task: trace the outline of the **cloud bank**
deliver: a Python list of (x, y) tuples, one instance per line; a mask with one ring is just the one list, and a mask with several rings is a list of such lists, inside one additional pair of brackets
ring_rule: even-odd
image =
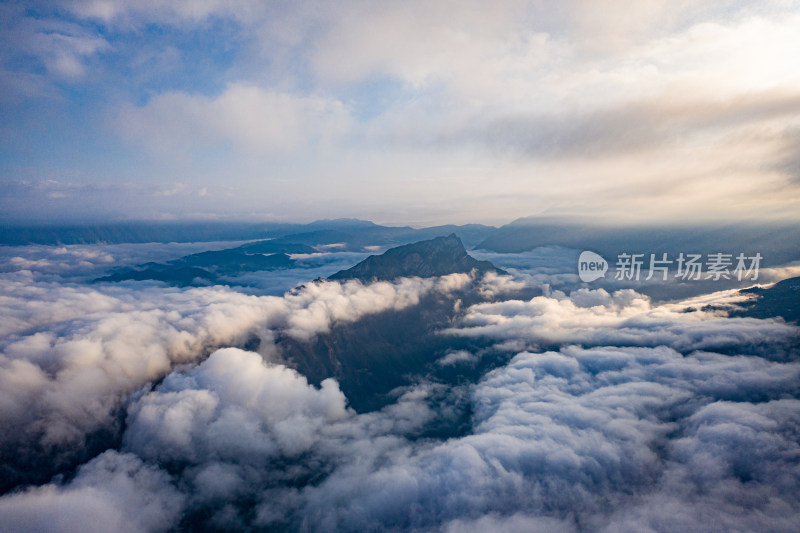
[[(711, 303), (715, 298), (691, 300), (672, 304), (652, 305), (649, 298), (627, 288), (610, 293), (603, 289), (582, 289), (571, 292), (568, 296), (558, 291), (526, 301), (512, 300), (474, 305), (467, 310), (462, 327), (451, 329), (452, 334), (510, 340), (523, 346), (535, 347), (566, 344), (631, 346), (668, 346), (683, 352), (707, 349), (723, 350), (746, 345), (760, 353), (758, 346), (782, 339), (791, 339), (799, 333), (797, 327), (778, 320), (756, 320), (744, 318), (728, 318), (721, 312), (706, 311), (694, 302)], [(730, 304), (746, 298), (738, 295), (731, 297), (728, 292), (717, 294), (716, 302)]]
[[(178, 290), (155, 284), (84, 285), (73, 281), (54, 282), (51, 264), (42, 280), (20, 263), (18, 271), (2, 273), (4, 331), (0, 345), (2, 449), (5, 473), (27, 452), (41, 463), (64, 464), (70, 454), (80, 465), (62, 475), (37, 481), (0, 496), (0, 529), (11, 531), (59, 530), (166, 531), (176, 528), (256, 530), (265, 528), (324, 531), (606, 531), (792, 531), (800, 517), (800, 439), (800, 363), (796, 351), (797, 327), (779, 321), (731, 318), (701, 308), (708, 303), (736, 301), (728, 292), (676, 304), (655, 304), (637, 292), (578, 289), (569, 294), (553, 291), (529, 300), (507, 300), (508, 293), (531, 281), (490, 275), (477, 283), (465, 275), (375, 283), (312, 283), (279, 297), (245, 295), (220, 287)], [(368, 314), (412, 309), (430, 292), (449, 294), (470, 287), (497, 300), (464, 307), (444, 338), (483, 338), (486, 350), (450, 350), (436, 365), (454, 370), (500, 352), (510, 356), (477, 380), (438, 384), (422, 375), (379, 412), (355, 413), (336, 381), (328, 378), (316, 386), (283, 363), (272, 337), (278, 333), (306, 341)], [(468, 404), (469, 419), (460, 431), (443, 435), (430, 430), (463, 415), (456, 402)], [(102, 428), (115, 434), (93, 457), (81, 458), (79, 453)], [(242, 348), (253, 335), (261, 340), (260, 353)]]
[[(57, 250), (53, 257), (35, 260), (44, 273), (30, 271), (28, 260), (6, 262), (20, 270), (5, 273), (0, 280), (3, 296), (0, 302), (0, 386), (5, 390), (0, 404), (0, 415), (4, 430), (0, 439), (0, 453), (15, 473), (8, 476), (12, 481), (44, 456), (59, 456), (59, 460), (43, 461), (45, 468), (68, 465), (75, 457), (73, 451), (90, 447), (97, 438), (113, 440), (120, 427), (129, 394), (164, 377), (177, 366), (196, 364), (219, 346), (242, 346), (253, 338), (261, 339), (263, 357), (280, 360), (280, 352), (271, 342), (277, 333), (305, 341), (328, 330), (333, 323), (349, 323), (366, 314), (414, 306), (424, 294), (432, 291), (449, 292), (471, 281), (468, 275), (458, 275), (434, 279), (408, 279), (365, 286), (357, 282), (340, 283), (316, 282), (279, 297), (246, 295), (220, 286), (181, 291), (153, 283), (88, 286), (80, 282), (55, 282), (59, 270), (72, 275), (71, 267), (56, 268), (57, 258), (62, 254)], [(84, 253), (79, 255), (107, 261), (108, 257)]]

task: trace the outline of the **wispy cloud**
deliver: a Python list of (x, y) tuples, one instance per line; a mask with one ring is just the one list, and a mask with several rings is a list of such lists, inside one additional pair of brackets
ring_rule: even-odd
[(217, 97), (212, 99), (180, 93), (164, 93), (150, 100), (144, 107), (126, 106), (115, 112), (114, 120), (117, 128), (122, 136), (142, 143), (159, 154), (171, 154), (176, 151), (189, 153), (216, 148), (231, 147), (252, 156), (264, 156), (276, 152), (318, 148), (338, 139), (347, 132), (350, 121), (346, 107), (339, 101), (316, 97), (303, 97), (234, 83)]

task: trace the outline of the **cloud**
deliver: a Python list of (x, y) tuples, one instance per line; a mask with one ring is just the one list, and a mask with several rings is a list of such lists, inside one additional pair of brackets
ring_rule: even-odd
[(259, 520), (283, 522), (292, 511), (292, 491), (288, 487), (319, 476), (337, 466), (357, 459), (356, 454), (369, 461), (378, 454), (395, 450), (404, 444), (401, 435), (414, 431), (429, 421), (432, 415), (424, 402), (429, 393), (425, 385), (408, 391), (394, 404), (377, 413), (358, 415), (346, 406), (346, 399), (333, 379), (324, 380), (318, 389), (309, 385), (303, 376), (279, 364), (266, 364), (259, 354), (232, 348), (215, 351), (207, 360), (187, 372), (173, 372), (155, 389), (134, 400), (129, 409), (123, 449), (150, 462), (180, 465), (180, 485), (190, 487), (187, 494), (190, 507), (212, 515), (212, 519), (231, 527), (242, 519), (237, 510), (231, 513), (226, 503), (238, 497), (265, 499), (259, 505)]
[(487, 272), (483, 277), (478, 290), (485, 298), (490, 299), (494, 298), (501, 294), (513, 293), (521, 290), (527, 286), (525, 282), (514, 279), (514, 277), (505, 275), (500, 275), (495, 272)]
[(365, 285), (358, 281), (350, 281), (343, 283), (325, 281), (308, 284), (300, 290), (290, 292), (285, 297), (287, 304), (292, 310), (286, 320), (287, 331), (296, 338), (307, 339), (315, 335), (327, 332), (332, 323), (338, 321), (348, 322), (356, 320), (361, 316), (387, 310), (398, 310), (416, 305), (424, 294), (432, 291), (448, 293), (464, 287), (473, 280), (469, 274), (452, 274), (435, 278), (401, 278), (393, 282), (378, 282)]
[[(677, 527), (704, 528), (710, 523), (762, 525), (781, 532), (796, 519), (796, 444), (792, 429), (800, 415), (800, 402), (784, 397), (797, 394), (798, 363), (774, 363), (751, 357), (699, 354), (686, 357), (664, 347), (571, 349), (540, 354), (523, 353), (479, 382), (470, 396), (475, 409), (471, 434), (439, 442), (409, 440), (403, 434), (427, 419), (423, 388), (380, 412), (358, 416), (346, 409), (343, 397), (333, 381), (318, 389), (281, 365), (266, 365), (257, 354), (231, 349), (219, 350), (203, 363), (185, 373), (176, 372), (132, 404), (122, 458), (141, 456), (157, 464), (183, 464), (174, 478), (147, 470), (154, 481), (126, 500), (145, 518), (151, 515), (143, 495), (165, 490), (166, 502), (191, 514), (199, 508), (216, 526), (309, 528), (322, 531), (351, 530), (369, 526), (407, 530), (475, 530), (492, 525), (503, 531), (555, 531), (650, 529), (659, 532)], [(41, 499), (43, 493), (75, 494), (79, 509), (94, 497), (77, 491), (90, 484), (97, 494), (108, 494), (109, 475), (87, 478), (85, 472), (118, 455), (110, 451), (81, 470), (76, 480), (56, 489), (50, 486), (0, 500), (0, 520), (23, 516), (28, 506), (48, 510), (51, 505)], [(252, 523), (231, 504), (244, 498), (257, 501)], [(177, 517), (165, 512), (159, 530), (177, 525)], [(175, 485), (187, 492), (175, 496)], [(396, 425), (405, 418), (416, 423)]]
[(798, 452), (797, 440), (790, 436), (797, 424), (798, 404), (797, 400), (778, 400), (754, 405), (720, 402), (706, 406), (691, 417), (686, 435), (674, 442), (675, 461), (665, 471), (665, 482), (654, 493), (646, 495), (641, 501), (619, 509), (600, 530), (605, 532), (637, 530), (661, 531), (666, 524), (685, 530), (704, 530), (712, 520), (719, 527), (730, 530), (748, 530), (791, 531), (797, 518), (794, 503), (781, 491), (792, 490), (798, 473), (796, 461), (791, 457)]
[(476, 356), (465, 350), (457, 350), (449, 352), (443, 357), (436, 361), (439, 366), (448, 366), (461, 364), (474, 363)]
[(0, 379), (12, 392), (5, 396), (3, 417), (6, 426), (16, 428), (14, 432), (4, 432), (4, 444), (23, 439), (34, 438), (49, 446), (82, 442), (87, 433), (112, 423), (114, 413), (125, 395), (148, 382), (164, 375), (175, 365), (202, 357), (208, 348), (219, 344), (244, 342), (248, 334), (271, 313), (280, 312), (280, 301), (265, 301), (224, 290), (206, 290), (190, 294), (156, 289), (139, 291), (111, 290), (109, 294), (81, 287), (54, 287), (43, 284), (25, 285), (4, 280), (5, 298), (3, 307), (4, 325)]
[[(603, 289), (592, 290), (583, 288), (572, 292), (568, 296), (556, 290), (549, 296), (535, 297), (528, 301), (511, 300), (494, 303), (482, 303), (471, 306), (466, 312), (461, 326), (447, 330), (450, 334), (530, 343), (531, 347), (559, 344), (650, 346), (663, 345), (685, 352), (702, 349), (725, 349), (746, 345), (756, 353), (764, 352), (758, 345), (790, 340), (798, 335), (798, 328), (779, 321), (768, 321), (743, 318), (727, 318), (690, 306), (694, 300), (673, 304), (652, 305), (647, 297), (629, 289), (620, 290), (610, 293)], [(719, 303), (733, 301), (723, 293), (718, 298)]]
[[(517, 289), (518, 279), (495, 275), (476, 282), (465, 274), (373, 284), (314, 282), (280, 297), (253, 297), (217, 287), (180, 290), (155, 284), (85, 285), (67, 278), (56, 284), (59, 256), (69, 265), (109, 261), (96, 247), (65, 247), (48, 255), (37, 249), (11, 254), (39, 264), (4, 263), (0, 304), (6, 332), (0, 339), (0, 415), (5, 469), (14, 468), (15, 453), (34, 454), (38, 466), (63, 459), (58, 448), (83, 449), (93, 427), (119, 432), (98, 454), (69, 475), (0, 497), (0, 528), (12, 531), (51, 527), (57, 516), (64, 531), (103, 528), (126, 531), (161, 531), (188, 527), (333, 531), (378, 528), (405, 531), (630, 531), (702, 530), (721, 523), (727, 529), (790, 531), (800, 517), (797, 427), (800, 422), (800, 367), (795, 354), (777, 358), (775, 351), (798, 329), (778, 321), (728, 318), (712, 311), (683, 311), (713, 303), (737, 301), (731, 291), (660, 306), (634, 291), (576, 290), (568, 295), (555, 290), (530, 300), (506, 300), (470, 305), (449, 335), (486, 336), (495, 346), (478, 352), (454, 347), (438, 362), (451, 370), (519, 344), (520, 348), (487, 374), (454, 385), (419, 376), (382, 410), (357, 415), (334, 379), (316, 385), (283, 364), (272, 338), (278, 333), (305, 340), (372, 313), (413, 308), (426, 294), (464, 289), (471, 283), (501, 299), (505, 288)], [(239, 348), (254, 335), (261, 339), (260, 354)], [(547, 253), (538, 250), (542, 264), (528, 272), (547, 277)], [(568, 259), (563, 250), (551, 250), (556, 258)], [(103, 249), (118, 261), (115, 248)]]
[[(4, 16), (2, 41), (6, 49), (0, 56), (4, 63), (13, 58), (26, 57), (39, 67), (43, 67), (51, 80), (73, 82), (84, 81), (89, 72), (88, 63), (96, 63), (98, 56), (112, 48), (106, 39), (81, 24), (45, 17), (24, 16), (21, 6), (7, 6), (2, 9)], [(34, 90), (34, 94), (48, 91), (46, 78), (38, 78), (38, 82), (44, 86)], [(15, 74), (13, 78), (20, 80)]]
[[(782, 399), (789, 391), (796, 395), (797, 364), (770, 363), (760, 359), (706, 354), (686, 357), (668, 348), (602, 348), (520, 355), (482, 380), (471, 395), (475, 411), (471, 434), (432, 445), (407, 443), (379, 451), (357, 447), (358, 455), (340, 458), (334, 471), (320, 484), (303, 488), (301, 500), (280, 498), (281, 505), (302, 505), (293, 515), (305, 526), (320, 530), (357, 529), (373, 525), (404, 530), (423, 530), (443, 524), (454, 528), (496, 523), (511, 530), (527, 526), (543, 529), (547, 526), (566, 531), (620, 526), (622, 519), (613, 513), (633, 507), (644, 513), (652, 509), (636, 503), (666, 493), (685, 505), (684, 512), (671, 515), (655, 512), (651, 521), (632, 521), (633, 526), (663, 531), (685, 524), (734, 523), (738, 518), (757, 525), (765, 512), (776, 511), (767, 523), (784, 526), (796, 518), (795, 495), (782, 482), (796, 487), (796, 478), (779, 474), (784, 468), (795, 471), (792, 458), (797, 446), (790, 429), (800, 409), (799, 401)], [(755, 461), (749, 458), (750, 436), (729, 439), (706, 424), (710, 413), (717, 413), (714, 424), (723, 432), (742, 433), (727, 423), (757, 428), (769, 444)], [(281, 523), (274, 513), (280, 507), (265, 501), (260, 516)], [(746, 508), (729, 504), (731, 499), (750, 502)], [(691, 473), (691, 479), (674, 479), (676, 472)], [(721, 379), (709, 383), (710, 375)], [(749, 382), (748, 390), (737, 388)]]
[[(92, 285), (58, 282), (58, 275), (30, 272), (31, 260), (10, 258), (9, 266), (23, 269), (4, 274), (0, 279), (2, 324), (0, 342), (0, 383), (5, 391), (0, 406), (5, 431), (0, 438), (0, 450), (9, 458), (21, 459), (51, 450), (81, 449), (94, 432), (116, 427), (117, 415), (129, 395), (146, 384), (162, 378), (178, 365), (198, 363), (219, 346), (241, 346), (255, 337), (262, 341), (262, 356), (280, 360), (280, 352), (272, 342), (278, 332), (305, 341), (328, 331), (332, 324), (351, 322), (367, 314), (403, 309), (418, 303), (421, 296), (432, 291), (447, 293), (472, 281), (468, 275), (458, 274), (435, 279), (408, 279), (364, 285), (356, 281), (341, 284), (333, 282), (312, 283), (281, 296), (251, 296), (220, 287), (180, 290), (153, 283)], [(79, 261), (115, 261), (97, 247), (67, 247), (54, 249), (50, 255), (37, 254), (34, 267), (50, 272), (72, 272), (70, 267), (60, 271), (58, 264)], [(26, 451), (10, 453), (20, 445)]]
[(491, 513), (474, 520), (456, 519), (445, 524), (443, 530), (449, 533), (463, 533), (491, 531), (501, 533), (543, 533), (547, 532), (558, 533), (568, 533), (577, 531), (575, 524), (567, 520), (560, 520), (552, 518), (527, 516), (521, 513), (505, 516)]
[(7, 532), (41, 531), (54, 531), (65, 533), (88, 531), (129, 533), (166, 531), (177, 518), (183, 507), (184, 497), (170, 482), (169, 476), (158, 468), (147, 465), (134, 455), (108, 451), (81, 467), (76, 477), (68, 485), (50, 484), (13, 494), (0, 499), (0, 527)]
[(131, 27), (141, 24), (154, 21), (178, 26), (185, 25), (200, 24), (214, 16), (247, 20), (247, 16), (251, 14), (259, 7), (259, 3), (247, 0), (232, 2), (218, 1), (214, 0), (200, 3), (189, 0), (172, 2), (168, 4), (151, 1), (145, 1), (134, 4), (116, 0), (101, 0), (79, 1), (68, 0), (61, 2), (78, 16), (124, 26)]
[[(101, 184), (123, 158), (129, 181), (190, 182), (195, 191), (209, 190), (223, 174), (233, 194), (213, 200), (197, 195), (150, 208), (154, 214), (239, 213), (265, 209), (290, 219), (299, 209), (341, 216), (355, 212), (395, 222), (480, 219), (494, 223), (547, 210), (560, 214), (591, 212), (615, 220), (623, 213), (650, 219), (735, 219), (743, 216), (792, 219), (798, 197), (794, 134), (800, 120), (796, 104), (800, 83), (796, 69), (798, 16), (794, 4), (783, 2), (681, 2), (647, 1), (624, 7), (618, 2), (565, 1), (555, 7), (536, 1), (509, 0), (490, 6), (477, 2), (370, 4), (356, 0), (336, 3), (178, 2), (170, 3), (102, 0), (33, 7), (39, 18), (26, 17), (25, 5), (7, 11), (11, 26), (27, 29), (7, 31), (0, 75), (18, 93), (9, 102), (45, 94), (59, 95), (65, 106), (33, 112), (11, 103), (8, 136), (15, 168), (28, 169), (25, 158), (45, 142), (54, 156), (32, 170), (37, 179), (48, 178), (53, 167), (75, 169), (81, 182)], [(17, 217), (120, 215), (106, 203), (80, 197), (58, 203), (62, 190), (7, 202)], [(128, 216), (143, 216), (139, 205), (154, 205), (122, 188), (107, 192)], [(97, 148), (111, 154), (107, 164), (73, 155), (77, 138), (86, 154)], [(141, 47), (168, 52), (164, 71), (142, 58)], [(58, 134), (39, 132), (41, 124), (62, 124)], [(64, 80), (85, 82), (80, 89), (63, 90)]]
[(243, 83), (229, 84), (217, 97), (210, 98), (178, 92), (163, 93), (151, 99), (142, 107), (127, 105), (116, 112), (113, 121), (123, 138), (143, 143), (157, 152), (168, 154), (174, 151), (196, 150), (201, 148), (230, 147), (250, 155), (262, 155), (267, 153), (291, 151), (312, 146), (323, 146), (335, 141), (347, 132), (350, 120), (345, 105), (336, 99), (311, 96), (299, 96), (295, 94), (266, 89)]
[[(703, 135), (715, 136), (721, 131), (733, 132), (742, 127), (751, 128), (755, 131), (764, 131), (775, 119), (786, 120), (800, 116), (797, 93), (776, 93), (772, 90), (724, 99), (693, 95), (662, 94), (650, 101), (627, 101), (616, 107), (577, 111), (573, 116), (562, 112), (528, 116), (516, 112), (505, 117), (497, 117), (486, 123), (471, 121), (472, 130), (464, 130), (439, 136), (439, 142), (448, 143), (470, 142), (531, 157), (563, 158), (609, 156), (626, 153), (649, 152), (656, 148), (677, 147), (684, 140), (694, 139)], [(783, 150), (783, 132), (760, 140), (771, 145), (773, 150)]]
[(208, 359), (185, 375), (170, 374), (156, 392), (145, 395), (131, 406), (128, 412), (129, 429), (126, 434), (126, 448), (149, 460), (207, 462), (214, 460), (242, 463), (249, 457), (257, 458), (255, 465), (272, 456), (298, 457), (313, 446), (321, 427), (352, 416), (352, 411), (347, 411), (345, 398), (334, 380), (325, 379), (318, 390), (309, 386), (305, 378), (294, 371), (280, 365), (266, 365), (260, 355), (232, 348), (215, 351)]

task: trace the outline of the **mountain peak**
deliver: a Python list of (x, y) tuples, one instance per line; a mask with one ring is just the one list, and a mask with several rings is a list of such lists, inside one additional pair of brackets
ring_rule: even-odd
[(336, 219), (322, 219), (316, 220), (306, 225), (307, 228), (311, 229), (315, 229), (319, 227), (330, 229), (333, 228), (370, 228), (378, 226), (370, 221), (353, 218), (338, 218)]
[(480, 261), (468, 255), (461, 240), (454, 234), (392, 248), (381, 255), (373, 255), (349, 269), (340, 271), (328, 278), (332, 280), (343, 280), (356, 279), (366, 282), (378, 280), (392, 280), (396, 278), (413, 276), (428, 277), (470, 272), (474, 269), (481, 273), (489, 271), (503, 272), (487, 261)]

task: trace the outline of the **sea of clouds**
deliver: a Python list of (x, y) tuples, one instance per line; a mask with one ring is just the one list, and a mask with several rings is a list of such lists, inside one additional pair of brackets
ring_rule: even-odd
[[(733, 305), (743, 297), (729, 291), (682, 302), (658, 303), (631, 289), (585, 288), (559, 265), (476, 280), (465, 274), (377, 283), (309, 283), (282, 296), (254, 295), (220, 286), (179, 289), (152, 282), (88, 284), (103, 268), (158, 256), (151, 248), (83, 246), (7, 248), (0, 259), (0, 442), (4, 475), (24, 476), (30, 465), (59, 474), (43, 481), (19, 484), (0, 498), (0, 528), (4, 531), (168, 531), (178, 526), (241, 530), (270, 528), (306, 531), (795, 531), (800, 518), (800, 359), (796, 350), (799, 328), (776, 319), (729, 318), (706, 304)], [(441, 335), (479, 337), (510, 356), (510, 361), (454, 391), (471, 404), (470, 431), (447, 438), (424, 437), (431, 421), (457, 415), (435, 398), (442, 385), (421, 380), (380, 411), (356, 413), (333, 378), (315, 386), (285, 364), (273, 339), (279, 334), (306, 341), (368, 314), (411, 308), (427, 293), (461, 291), (472, 286), (491, 300), (460, 309), (458, 322)], [(483, 353), (451, 352), (440, 365), (468, 365)], [(109, 445), (90, 458), (82, 455), (98, 432), (107, 431)], [(541, 288), (541, 297), (508, 299), (524, 286)], [(260, 338), (258, 353), (243, 348), (252, 337)]]

